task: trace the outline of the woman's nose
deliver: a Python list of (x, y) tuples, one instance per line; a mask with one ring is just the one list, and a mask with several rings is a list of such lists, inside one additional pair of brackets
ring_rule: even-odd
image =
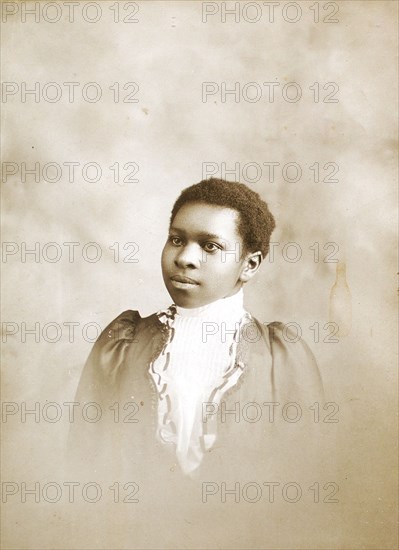
[(181, 267), (185, 267), (198, 268), (200, 265), (201, 253), (201, 249), (193, 244), (191, 245), (187, 245), (181, 248), (180, 251), (175, 258), (175, 262), (176, 266)]

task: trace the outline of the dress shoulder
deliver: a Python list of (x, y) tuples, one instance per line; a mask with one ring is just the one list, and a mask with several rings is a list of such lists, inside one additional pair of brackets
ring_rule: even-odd
[(80, 380), (76, 396), (77, 401), (86, 401), (99, 399), (105, 388), (112, 386), (116, 379), (117, 374), (124, 360), (128, 346), (135, 341), (135, 335), (137, 326), (141, 319), (140, 313), (136, 310), (126, 310), (119, 315), (104, 329), (95, 343), (84, 366)]
[(137, 310), (126, 310), (119, 315), (112, 321), (109, 324), (102, 332), (95, 345), (99, 344), (104, 345), (107, 343), (112, 343), (121, 340), (133, 341), (135, 332), (138, 323), (142, 318)]
[(300, 331), (292, 325), (285, 324), (281, 322), (272, 322), (267, 325), (267, 327), (273, 366), (273, 377), (276, 388), (285, 388), (288, 397), (288, 393), (293, 400), (300, 396), (303, 399), (311, 401), (318, 400), (323, 400), (324, 394), (321, 376), (315, 357), (310, 348), (301, 336)]

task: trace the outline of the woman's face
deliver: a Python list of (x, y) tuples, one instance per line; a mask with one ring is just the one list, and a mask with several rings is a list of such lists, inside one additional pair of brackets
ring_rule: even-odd
[(242, 285), (241, 276), (246, 264), (243, 254), (243, 241), (237, 230), (238, 212), (232, 209), (198, 202), (189, 202), (182, 206), (177, 213), (169, 230), (169, 235), (162, 253), (162, 268), (163, 278), (167, 289), (175, 304), (185, 308), (196, 308), (236, 293)]

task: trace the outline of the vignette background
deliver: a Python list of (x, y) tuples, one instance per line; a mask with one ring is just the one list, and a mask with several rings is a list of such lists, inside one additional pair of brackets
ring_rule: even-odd
[[(298, 183), (285, 182), (278, 168), (272, 184), (265, 168), (260, 179), (251, 185), (268, 202), (278, 224), (271, 240), (281, 243), (296, 241), (304, 252), (297, 264), (284, 261), (280, 246), (246, 290), (246, 306), (261, 321), (297, 321), (317, 357), (327, 391), (327, 399), (340, 404), (337, 462), (343, 494), (338, 513), (339, 524), (326, 529), (318, 543), (327, 548), (394, 548), (393, 499), (395, 456), (391, 435), (394, 426), (396, 318), (394, 312), (396, 173), (395, 97), (397, 93), (395, 68), (397, 5), (389, 1), (339, 1), (338, 24), (314, 23), (311, 2), (299, 2), (303, 17), (296, 24), (285, 21), (278, 6), (273, 24), (265, 15), (256, 23), (230, 17), (222, 24), (219, 12), (203, 21), (203, 2), (138, 2), (137, 23), (113, 22), (112, 2), (100, 2), (103, 16), (94, 24), (83, 19), (78, 5), (76, 20), (70, 24), (64, 9), (60, 22), (21, 20), (19, 12), (2, 23), (3, 81), (20, 83), (79, 82), (74, 103), (67, 102), (65, 87), (60, 102), (21, 100), (18, 93), (3, 100), (3, 162), (33, 163), (98, 162), (104, 174), (98, 183), (86, 182), (77, 169), (75, 180), (69, 183), (66, 170), (59, 182), (34, 181), (29, 175), (23, 184), (20, 172), (3, 182), (3, 241), (28, 244), (79, 242), (74, 262), (69, 263), (65, 246), (59, 263), (22, 261), (19, 253), (3, 259), (3, 322), (25, 324), (79, 322), (72, 344), (66, 330), (56, 344), (30, 336), (22, 343), (20, 331), (3, 343), (3, 402), (72, 402), (82, 367), (92, 345), (82, 337), (82, 326), (93, 321), (103, 328), (123, 310), (136, 308), (145, 316), (171, 303), (162, 282), (159, 260), (166, 234), (171, 206), (182, 188), (203, 179), (203, 162), (225, 163), (230, 171), (235, 165), (298, 162), (304, 174)], [(24, 424), (16, 417), (4, 424), (3, 479), (20, 480), (45, 477), (64, 442), (67, 425)], [(336, 242), (347, 265), (347, 281), (351, 292), (352, 330), (337, 344), (316, 343), (308, 326), (329, 321), (329, 294), (335, 279), (335, 263), (315, 262), (310, 246), (315, 242), (324, 243)], [(7, 548), (37, 548), (64, 547), (62, 519), (52, 518), (48, 531), (49, 508), (11, 501), (4, 508), (4, 543)], [(232, 83), (264, 82), (299, 83), (303, 94), (297, 104), (284, 101), (278, 89), (273, 104), (264, 95), (258, 102), (222, 100), (220, 92), (203, 101), (203, 82)], [(315, 103), (309, 87), (315, 82), (339, 84), (338, 103)], [(339, 165), (338, 183), (314, 182), (309, 166), (333, 161)], [(138, 103), (113, 102), (113, 83), (138, 82)], [(137, 183), (114, 183), (110, 165), (137, 162)], [(96, 104), (83, 101), (80, 90), (88, 81), (100, 84), (103, 96)], [(83, 260), (82, 245), (97, 242), (103, 255), (95, 264)], [(137, 263), (123, 263), (123, 244), (130, 242), (138, 244)], [(309, 544), (309, 526), (296, 533), (297, 544)], [(269, 543), (284, 549), (290, 541), (273, 534)], [(110, 246), (120, 242), (121, 260), (116, 262)], [(12, 528), (16, 522), (25, 524), (23, 530)]]

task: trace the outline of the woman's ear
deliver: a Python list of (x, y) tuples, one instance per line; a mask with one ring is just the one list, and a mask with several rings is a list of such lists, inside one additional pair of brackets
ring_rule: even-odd
[(260, 251), (256, 251), (258, 252), (250, 253), (246, 256), (240, 278), (241, 282), (246, 282), (250, 280), (256, 273), (259, 269), (263, 259), (263, 257)]

